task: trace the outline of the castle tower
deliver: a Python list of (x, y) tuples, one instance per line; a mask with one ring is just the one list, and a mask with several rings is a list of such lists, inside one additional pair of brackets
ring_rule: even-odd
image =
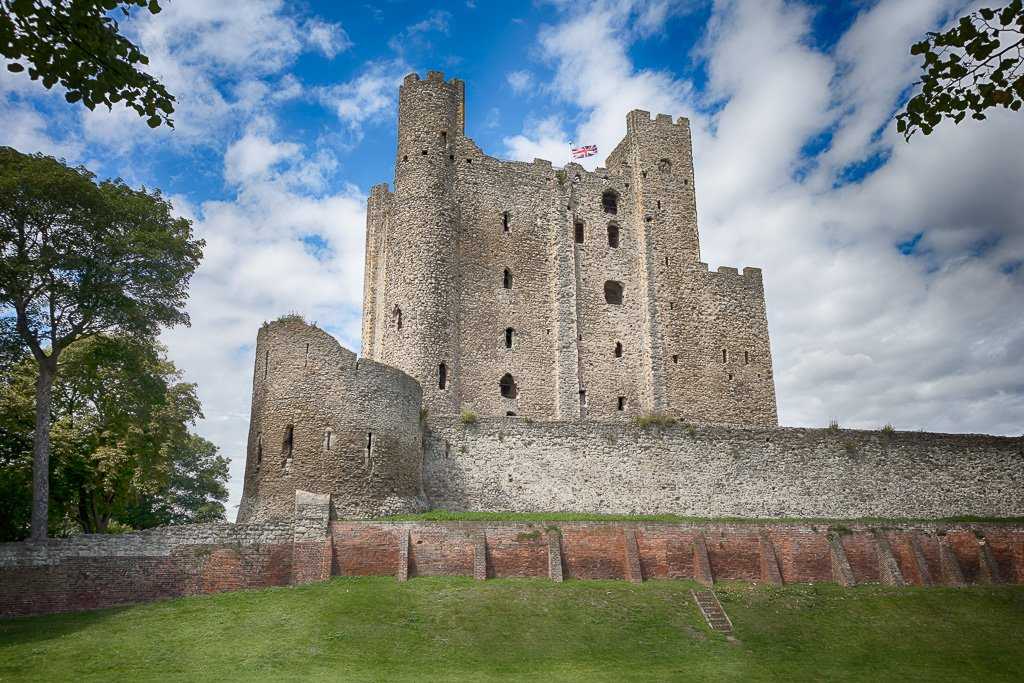
[(367, 278), (377, 278), (374, 299), (365, 302), (374, 319), (364, 324), (364, 355), (401, 369), (419, 381), (424, 390), (424, 406), (432, 413), (443, 414), (457, 411), (458, 364), (456, 334), (458, 322), (456, 281), (457, 263), (457, 203), (454, 198), (455, 168), (454, 146), (464, 132), (464, 82), (457, 80), (445, 82), (442, 73), (433, 71), (423, 81), (414, 73), (406, 77), (399, 94), (398, 146), (395, 165), (395, 193), (387, 194), (385, 188), (375, 188), (368, 214), (367, 249)]

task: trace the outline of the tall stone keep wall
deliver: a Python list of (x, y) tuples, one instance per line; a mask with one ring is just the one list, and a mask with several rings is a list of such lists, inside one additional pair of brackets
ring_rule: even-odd
[[(366, 273), (364, 283), (363, 353), (370, 358), (402, 369), (420, 382), (430, 420), (467, 410), (489, 416), (516, 415), (542, 420), (623, 420), (657, 411), (709, 422), (777, 425), (763, 291), (758, 273), (734, 285), (708, 273), (700, 263), (689, 121), (637, 110), (627, 116), (627, 136), (608, 158), (608, 167), (589, 172), (573, 162), (557, 172), (548, 161), (510, 162), (488, 157), (464, 133), (464, 83), (431, 71), (424, 80), (411, 73), (400, 90), (395, 192), (375, 186), (368, 201)], [(724, 371), (716, 353), (723, 344), (760, 368)], [(622, 303), (608, 302), (606, 285), (622, 288)], [(508, 373), (516, 388), (503, 394), (498, 383)], [(606, 193), (615, 194), (614, 208), (603, 200)]]
[(612, 424), (544, 423), (494, 418), (467, 424), (434, 425), (427, 439), (424, 460), (424, 488), (431, 508), (478, 511), (566, 511), (707, 516), (855, 518), (859, 517), (932, 518), (971, 515), (999, 517), (1024, 516), (1024, 438), (902, 432), (889, 436), (877, 432), (774, 428), (766, 429), (676, 425), (662, 430)]
[(252, 405), (243, 495), (238, 514), (239, 523), (289, 518), (294, 514), (295, 490), (332, 495), (333, 515), (369, 515), (422, 510), (420, 412), (422, 397), (418, 383), (400, 370), (367, 360), (358, 360), (329, 334), (296, 318), (266, 324), (257, 336)]

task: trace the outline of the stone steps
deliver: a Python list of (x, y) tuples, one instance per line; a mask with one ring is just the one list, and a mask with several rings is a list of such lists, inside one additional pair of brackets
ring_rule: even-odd
[(691, 590), (691, 594), (709, 626), (712, 630), (726, 633), (730, 633), (733, 629), (731, 621), (722, 607), (720, 602), (713, 590), (700, 590), (702, 591)]

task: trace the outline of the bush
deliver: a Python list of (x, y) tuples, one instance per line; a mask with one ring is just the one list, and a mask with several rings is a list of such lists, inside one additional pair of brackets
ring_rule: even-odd
[(662, 428), (669, 427), (677, 423), (676, 418), (662, 413), (649, 413), (644, 415), (636, 416), (633, 421), (635, 425), (645, 429), (649, 426), (653, 425)]
[(828, 426), (827, 428), (829, 432), (836, 432), (840, 431), (840, 427), (838, 422), (836, 419), (831, 419)]
[(886, 437), (893, 437), (895, 434), (895, 429), (891, 424), (887, 424), (881, 428), (881, 434)]
[(476, 413), (471, 410), (463, 409), (460, 415), (460, 421), (465, 425), (470, 425), (476, 423), (478, 419)]

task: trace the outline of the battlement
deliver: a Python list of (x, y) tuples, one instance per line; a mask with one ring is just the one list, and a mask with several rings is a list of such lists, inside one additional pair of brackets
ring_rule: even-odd
[(744, 267), (741, 273), (737, 267), (719, 266), (716, 271), (710, 271), (709, 264), (702, 262), (698, 262), (695, 266), (697, 270), (706, 273), (711, 276), (720, 276), (744, 278), (761, 281), (762, 275), (762, 269), (755, 267)]
[(660, 113), (653, 117), (649, 111), (637, 109), (630, 111), (627, 115), (627, 134), (635, 132), (643, 128), (656, 127), (666, 129), (670, 127), (688, 131), (690, 126), (689, 119), (681, 116), (674, 120), (671, 115)]
[(454, 78), (445, 82), (444, 73), (440, 71), (432, 70), (427, 72), (427, 78), (423, 79), (415, 72), (406, 75), (403, 80), (403, 86), (414, 85), (412, 84), (423, 83), (442, 84), (457, 87), (464, 87), (464, 81), (460, 79)]

